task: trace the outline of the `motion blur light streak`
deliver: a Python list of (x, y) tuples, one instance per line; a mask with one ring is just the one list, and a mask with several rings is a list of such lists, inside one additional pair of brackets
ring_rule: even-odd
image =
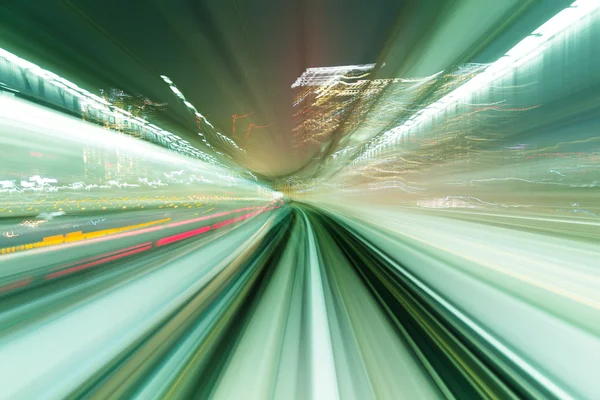
[(183, 233), (163, 238), (157, 241), (155, 245), (160, 246), (189, 238), (209, 231), (212, 228), (209, 226), (204, 227), (193, 230)]
[(326, 0), (146, 1), (142, 10), (131, 2), (7, 1), (2, 8), (0, 50), (0, 399), (352, 399), (600, 399), (600, 82), (600, 0), (500, 0), (362, 1)]
[(1, 286), (0, 289), (0, 293), (20, 288), (25, 286), (31, 283), (31, 278), (27, 278), (8, 285)]
[(112, 256), (84, 264), (71, 268), (53, 273), (47, 275), (45, 279), (53, 279), (62, 276), (85, 269), (96, 266), (100, 264), (112, 261), (148, 250), (153, 246), (147, 245), (145, 246), (140, 246), (132, 250), (126, 251), (113, 256)]

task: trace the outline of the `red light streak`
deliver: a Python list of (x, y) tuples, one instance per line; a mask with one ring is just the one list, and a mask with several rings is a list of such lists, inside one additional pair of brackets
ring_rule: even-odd
[(0, 287), (0, 293), (1, 293), (19, 288), (23, 287), (31, 283), (32, 279), (29, 277), (22, 280), (3, 286)]
[[(259, 211), (251, 213), (245, 214), (241, 216), (233, 218), (214, 224), (211, 226), (207, 226), (182, 233), (166, 237), (161, 239), (156, 242), (156, 246), (160, 246), (199, 235), (208, 231), (218, 229), (222, 227), (251, 217), (259, 214), (267, 210), (269, 210), (264, 208)], [(201, 217), (193, 221), (203, 220), (208, 219), (205, 217)], [(183, 225), (180, 223), (173, 224), (168, 225), (170, 226), (176, 226)], [(221, 215), (225, 215), (233, 213), (233, 211), (231, 212), (220, 213)], [(253, 209), (252, 207), (248, 207), (250, 208), (235, 210), (240, 211), (244, 210)], [(189, 223), (188, 221), (184, 221), (182, 222)]]
[[(154, 244), (151, 242), (147, 242), (113, 251), (61, 266), (59, 270), (46, 275), (44, 279), (48, 280), (53, 279), (79, 271), (132, 255), (137, 254), (155, 247), (161, 246), (199, 235), (252, 217), (260, 214), (264, 212), (280, 208), (280, 206), (271, 207), (265, 206), (257, 206), (253, 207), (247, 207), (215, 214), (208, 216), (182, 221), (162, 226), (158, 226), (96, 239), (92, 241), (99, 242), (155, 231), (169, 227), (179, 226), (235, 213), (243, 211), (258, 210), (211, 225), (206, 226), (182, 233), (170, 236), (157, 240)], [(28, 277), (19, 281), (9, 284), (0, 287), (0, 293), (6, 292), (26, 286), (32, 282), (32, 278)], [(81, 244), (81, 242), (75, 242), (61, 246), (57, 246), (52, 249), (71, 247), (75, 245)], [(273, 201), (268, 204), (272, 204), (277, 201)]]
[[(238, 212), (245, 211), (249, 209), (261, 208), (263, 207), (251, 207), (249, 208), (243, 208), (225, 212), (213, 214), (203, 217), (178, 222), (168, 225), (157, 226), (120, 233), (97, 238), (90, 239), (83, 241), (77, 241), (49, 247), (30, 250), (37, 253), (42, 253), (58, 251), (68, 248), (74, 247), (118, 239), (156, 231), (171, 227), (184, 225), (201, 221), (199, 220), (209, 219)], [(12, 257), (20, 253), (11, 253), (13, 254), (3, 255), (3, 257)]]
[(234, 210), (218, 213), (193, 219), (176, 222), (165, 225), (168, 227), (174, 227), (188, 224), (203, 221), (208, 219), (212, 219), (218, 217), (233, 214), (239, 212), (252, 210), (258, 208), (263, 208), (261, 207), (248, 207), (244, 208)]
[(80, 265), (53, 273), (47, 275), (45, 279), (52, 279), (95, 266), (111, 261), (142, 252), (148, 250), (152, 248), (151, 242), (148, 242), (145, 246), (121, 253), (116, 255)]
[(222, 227), (251, 217), (259, 214), (267, 210), (268, 209), (263, 209), (263, 210), (256, 212), (242, 215), (242, 216), (234, 218), (224, 221), (212, 225), (212, 229), (217, 229)]
[(208, 231), (212, 229), (209, 225), (204, 227), (200, 228), (186, 232), (171, 236), (166, 237), (161, 239), (156, 242), (156, 246), (160, 246), (168, 244), (195, 236), (199, 235)]

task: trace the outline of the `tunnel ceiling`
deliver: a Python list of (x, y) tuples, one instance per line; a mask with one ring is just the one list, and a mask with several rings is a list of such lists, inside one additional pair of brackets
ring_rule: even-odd
[[(295, 92), (289, 87), (307, 68), (375, 63), (373, 75), (379, 78), (424, 77), (459, 63), (491, 61), (563, 5), (564, 1), (530, 1), (502, 0), (486, 6), (478, 0), (451, 1), (387, 0), (368, 1), (350, 0), (227, 0), (193, 1), (189, 0), (109, 1), (40, 0), (27, 2), (14, 0), (6, 3), (1, 44), (93, 90), (119, 88), (129, 93), (143, 95), (157, 102), (168, 102), (167, 112), (160, 116), (163, 123), (194, 143), (198, 143), (194, 120), (160, 78), (160, 74), (169, 75), (193, 105), (224, 134), (237, 142), (247, 153), (238, 162), (264, 176), (277, 177), (309, 169), (319, 162), (320, 154), (332, 151), (331, 143), (298, 142), (292, 134), (295, 124), (292, 106)], [(336, 143), (346, 134), (338, 129)]]

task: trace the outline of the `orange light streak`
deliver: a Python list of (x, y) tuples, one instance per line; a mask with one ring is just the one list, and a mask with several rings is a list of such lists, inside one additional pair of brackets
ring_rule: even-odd
[(239, 115), (233, 114), (232, 117), (232, 135), (235, 135), (236, 133), (236, 123), (237, 119), (242, 119), (248, 117), (254, 113), (252, 112), (249, 113), (244, 115)]
[(272, 123), (268, 125), (256, 125), (252, 123), (248, 126), (248, 127), (245, 134), (245, 138), (247, 139), (249, 135), (252, 128), (256, 128), (260, 129), (269, 127), (275, 124)]

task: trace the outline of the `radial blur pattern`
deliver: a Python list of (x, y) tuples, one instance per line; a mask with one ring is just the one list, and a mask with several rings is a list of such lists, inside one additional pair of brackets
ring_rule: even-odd
[(143, 1), (7, 0), (0, 7), (0, 399), (269, 399), (280, 400), (459, 399), (600, 399), (600, 1), (592, 0), (203, 0)]

